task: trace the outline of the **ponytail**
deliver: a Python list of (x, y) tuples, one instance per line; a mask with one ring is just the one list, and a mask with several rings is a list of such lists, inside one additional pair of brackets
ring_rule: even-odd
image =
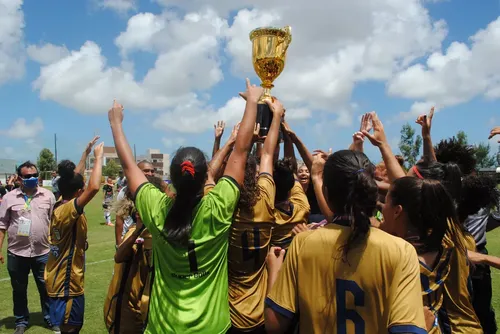
[(167, 214), (165, 224), (161, 235), (169, 242), (181, 245), (187, 245), (191, 235), (192, 220), (195, 213), (193, 211), (203, 197), (202, 189), (206, 179), (207, 171), (207, 165), (205, 156), (199, 149), (192, 147), (186, 147), (178, 150), (172, 161), (170, 172), (173, 184), (176, 190), (176, 197), (172, 206)]

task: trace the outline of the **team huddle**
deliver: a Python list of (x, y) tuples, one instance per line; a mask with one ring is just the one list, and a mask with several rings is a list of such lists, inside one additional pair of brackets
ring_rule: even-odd
[[(115, 101), (108, 115), (115, 145), (126, 180), (116, 202), (106, 202), (106, 221), (110, 224), (110, 211), (117, 216), (117, 246), (114, 271), (104, 306), (104, 322), (109, 333), (462, 333), (496, 333), (495, 315), (491, 307), (491, 280), (489, 266), (500, 267), (500, 260), (486, 253), (486, 231), (500, 225), (500, 219), (493, 209), (498, 205), (499, 197), (495, 180), (474, 174), (475, 163), (470, 149), (453, 138), (434, 147), (430, 136), (433, 113), (419, 117), (424, 143), (424, 157), (406, 172), (388, 144), (382, 123), (375, 112), (365, 114), (349, 148), (335, 152), (309, 151), (287, 122), (284, 106), (275, 98), (266, 101), (274, 116), (267, 134), (261, 138), (256, 122), (258, 102), (264, 90), (247, 82), (246, 92), (239, 94), (247, 101), (243, 117), (223, 146), (219, 147), (224, 125), (218, 122), (212, 159), (208, 161), (202, 151), (194, 147), (180, 148), (171, 161), (169, 185), (154, 175), (148, 162), (136, 163), (122, 127), (123, 107)], [(66, 160), (58, 165), (60, 198), (54, 204), (49, 227), (50, 251), (45, 269), (45, 279), (50, 323), (57, 333), (78, 333), (83, 325), (85, 256), (88, 226), (83, 209), (101, 189), (103, 144), (94, 147), (95, 164), (86, 186), (80, 166)], [(380, 150), (383, 162), (375, 166), (362, 151), (366, 139)], [(7, 229), (2, 218), (7, 209), (2, 202), (0, 213), (0, 231)], [(83, 154), (87, 156), (96, 142), (95, 137)], [(295, 156), (295, 149), (299, 152), (302, 163)], [(490, 135), (500, 134), (496, 127)]]

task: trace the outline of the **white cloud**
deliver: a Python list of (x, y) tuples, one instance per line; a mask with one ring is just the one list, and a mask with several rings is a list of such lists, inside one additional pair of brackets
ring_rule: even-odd
[(100, 8), (113, 10), (121, 14), (127, 13), (128, 12), (132, 10), (136, 10), (137, 9), (135, 0), (97, 0), (97, 3)]
[(186, 140), (183, 138), (179, 137), (173, 138), (169, 138), (163, 137), (162, 140), (162, 142), (166, 148), (176, 148), (185, 144)]
[[(254, 74), (251, 61), (251, 45), (248, 33), (256, 27), (265, 25), (282, 26), (290, 23), (293, 27), (293, 37), (284, 71), (277, 81), (273, 93), (285, 103), (291, 117), (308, 118), (315, 111), (331, 112), (337, 115), (334, 126), (347, 126), (352, 124), (352, 91), (357, 83), (370, 80), (385, 81), (424, 55), (439, 49), (446, 34), (445, 22), (432, 20), (420, 0), (359, 0), (348, 2), (317, 0), (308, 1), (290, 0), (286, 4), (259, 0), (255, 1), (157, 0), (167, 7), (161, 14), (140, 13), (130, 18), (126, 29), (114, 40), (122, 56), (122, 65), (110, 66), (97, 44), (89, 41), (66, 57), (42, 67), (40, 76), (34, 84), (42, 99), (51, 99), (65, 106), (87, 113), (105, 112), (115, 96), (128, 109), (142, 110), (153, 109), (161, 112), (155, 126), (180, 132), (200, 132), (211, 128), (214, 120), (239, 121), (245, 104), (235, 97), (219, 108), (210, 104), (207, 96), (212, 88), (223, 80), (222, 64), (229, 64), (233, 74), (242, 77)], [(142, 79), (134, 77), (134, 65), (128, 56), (137, 51), (150, 52), (157, 56), (155, 64)], [(181, 11), (173, 11), (172, 6), (180, 7)], [(233, 19), (227, 14), (237, 12)], [(180, 17), (179, 12), (187, 13)]]
[(66, 46), (59, 46), (49, 43), (38, 46), (36, 45), (29, 45), (27, 48), (27, 53), (30, 59), (44, 65), (59, 61), (61, 59), (69, 55), (69, 52)]
[(24, 36), (23, 31), (24, 25), (24, 17), (22, 9), (23, 0), (0, 0), (0, 85), (10, 80), (20, 78), (24, 75), (25, 67), (25, 58), (23, 46), (23, 42)]
[(500, 97), (500, 64), (495, 60), (500, 51), (500, 17), (478, 32), (470, 38), (470, 46), (464, 43), (454, 42), (447, 48), (446, 52), (435, 52), (429, 56), (425, 64), (416, 64), (398, 73), (387, 85), (389, 95), (421, 100), (428, 104), (432, 101), (444, 107), (466, 102), (477, 96), (484, 96), (488, 98), (496, 99)]
[(44, 127), (42, 119), (38, 117), (33, 120), (31, 124), (27, 122), (25, 118), (18, 118), (12, 125), (9, 129), (0, 130), (0, 134), (11, 138), (24, 139), (29, 140), (35, 137), (43, 131)]

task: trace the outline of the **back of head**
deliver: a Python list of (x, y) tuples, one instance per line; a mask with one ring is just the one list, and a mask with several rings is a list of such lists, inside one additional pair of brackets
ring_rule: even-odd
[[(403, 209), (411, 226), (415, 229), (418, 235), (417, 249), (419, 253), (423, 253), (439, 250), (446, 232), (449, 231), (449, 222), (461, 230), (453, 199), (442, 183), (436, 180), (428, 179), (420, 179), (413, 177), (404, 177), (394, 181), (389, 192), (390, 199), (392, 206), (400, 205)], [(456, 243), (460, 245), (462, 241), (458, 240)]]
[(330, 155), (325, 165), (323, 175), (324, 189), (331, 210), (337, 215), (348, 215), (351, 219), (352, 232), (343, 250), (345, 255), (354, 244), (365, 239), (370, 227), (370, 218), (373, 214), (376, 208), (378, 190), (374, 177), (374, 167), (366, 155), (360, 152), (348, 150), (342, 150)]
[(436, 180), (441, 182), (445, 186), (449, 193), (457, 203), (460, 197), (462, 184), (461, 185), (462, 173), (458, 165), (453, 163), (430, 162), (424, 161), (417, 163), (416, 167), (421, 177), (426, 180)]
[(173, 205), (168, 213), (162, 235), (164, 235), (168, 241), (179, 244), (186, 244), (189, 239), (191, 231), (191, 224), (193, 213), (195, 207), (201, 199), (203, 194), (202, 190), (207, 176), (207, 162), (204, 153), (200, 150), (194, 147), (185, 147), (179, 149), (172, 160), (170, 168), (170, 174), (173, 186), (175, 187), (177, 194)]
[(289, 197), (289, 193), (293, 187), (295, 182), (293, 162), (290, 158), (283, 158), (285, 159), (277, 160), (274, 164), (273, 178), (276, 186), (276, 192), (275, 201), (278, 202), (286, 201)]
[(453, 137), (446, 140), (442, 140), (434, 147), (437, 160), (442, 163), (454, 163), (458, 165), (463, 175), (468, 175), (474, 171), (476, 166), (475, 149), (473, 146), (461, 143), (457, 138)]
[[(132, 193), (130, 191), (128, 187), (125, 192), (125, 196), (121, 199), (114, 202), (112, 206), (112, 210), (116, 215), (124, 217), (133, 216), (134, 212), (136, 211)], [(160, 178), (153, 176), (146, 176), (147, 180), (158, 189), (163, 192), (165, 187), (164, 181)]]
[(74, 172), (76, 167), (74, 163), (69, 160), (64, 160), (59, 163), (58, 168), (58, 173), (60, 178), (58, 182), (58, 187), (61, 194), (64, 199), (70, 199), (74, 197), (75, 193), (84, 188), (84, 180), (82, 175)]
[(462, 223), (470, 215), (476, 214), (480, 210), (484, 208), (490, 209), (498, 205), (499, 201), (499, 193), (496, 182), (492, 177), (481, 175), (469, 175), (462, 180), (462, 191), (459, 204), (459, 217)]
[(246, 164), (245, 169), (245, 173), (243, 186), (241, 189), (240, 197), (238, 207), (241, 212), (251, 213), (259, 197), (259, 188), (258, 188), (256, 175), (257, 171), (257, 158), (253, 155), (248, 155)]

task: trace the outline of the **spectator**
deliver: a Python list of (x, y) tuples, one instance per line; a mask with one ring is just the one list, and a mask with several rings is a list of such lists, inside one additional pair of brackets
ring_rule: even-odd
[[(7, 266), (11, 281), (13, 293), (14, 312), (16, 329), (14, 334), (20, 334), (24, 333), (29, 323), (29, 315), (27, 295), (28, 279), (30, 271), (32, 272), (39, 292), (42, 311), (47, 326), (51, 328), (48, 299), (44, 278), (44, 272), (49, 253), (48, 228), (55, 200), (54, 196), (50, 191), (38, 186), (38, 171), (36, 166), (28, 161), (18, 167), (18, 179), (22, 182), (21, 187), (13, 190), (5, 195), (0, 206), (0, 249), (1, 249), (6, 231), (8, 232), (7, 261)], [(0, 252), (0, 263), (4, 263), (3, 257)]]
[(53, 171), (52, 174), (52, 191), (55, 197), (56, 201), (59, 199), (60, 195), (58, 184), (60, 177), (56, 171)]

